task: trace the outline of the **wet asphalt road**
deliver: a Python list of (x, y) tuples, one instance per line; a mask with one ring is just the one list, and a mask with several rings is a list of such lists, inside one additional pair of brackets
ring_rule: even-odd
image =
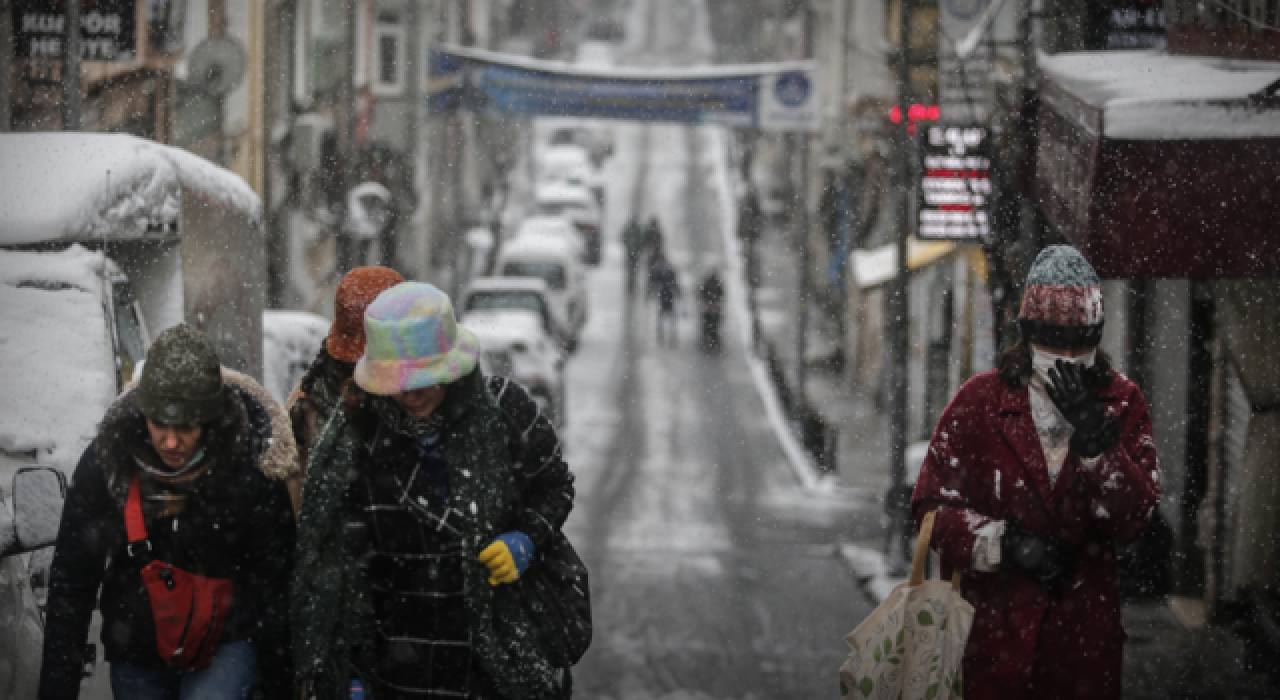
[[(725, 264), (722, 230), (723, 144), (728, 135), (709, 127), (613, 123), (617, 152), (605, 167), (609, 183), (605, 262), (591, 273), (591, 316), (578, 353), (569, 364), (569, 425), (565, 432), (567, 457), (578, 478), (578, 499), (566, 530), (590, 567), (595, 629), (593, 646), (575, 672), (577, 698), (817, 698), (838, 696), (837, 670), (848, 650), (842, 638), (873, 608), (836, 555), (836, 544), (856, 516), (854, 506), (835, 495), (806, 492), (785, 459), (749, 371), (739, 321), (728, 312), (723, 352), (711, 355), (697, 349), (694, 292), (706, 265)], [(684, 289), (677, 347), (658, 346), (654, 304), (625, 292), (620, 229), (633, 211), (644, 220), (658, 216)], [(701, 6), (688, 2), (680, 25), (698, 31)], [(644, 19), (663, 25), (662, 13)]]

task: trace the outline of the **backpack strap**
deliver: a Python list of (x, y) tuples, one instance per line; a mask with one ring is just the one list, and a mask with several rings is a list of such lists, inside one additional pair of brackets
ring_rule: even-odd
[[(152, 548), (148, 538), (141, 506), (140, 485), (139, 476), (135, 473), (130, 485), (124, 511), (127, 540), (127, 551), (130, 557), (139, 562), (149, 561)], [(145, 554), (141, 549), (145, 545)]]

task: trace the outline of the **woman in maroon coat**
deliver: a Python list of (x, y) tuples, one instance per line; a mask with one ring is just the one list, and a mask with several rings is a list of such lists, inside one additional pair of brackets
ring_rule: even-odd
[(1147, 406), (1138, 386), (1111, 369), (1105, 355), (1097, 351), (1103, 320), (1101, 291), (1096, 273), (1073, 247), (1052, 245), (1039, 255), (1029, 276), (1020, 316), (1022, 341), (1003, 356), (999, 369), (976, 376), (961, 388), (938, 422), (911, 501), (917, 523), (931, 510), (937, 513), (932, 545), (941, 555), (945, 577), (954, 569), (964, 569), (963, 596), (975, 606), (975, 618), (963, 661), (966, 699), (1120, 699), (1123, 642), (1115, 547), (1136, 538), (1149, 521), (1159, 500), (1159, 474)]

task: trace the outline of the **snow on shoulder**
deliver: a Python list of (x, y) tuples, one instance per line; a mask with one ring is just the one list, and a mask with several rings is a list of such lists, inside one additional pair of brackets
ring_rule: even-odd
[(71, 133), (0, 134), (0, 161), (6, 165), (0, 175), (0, 244), (19, 244), (55, 240), (86, 240), (107, 234), (112, 237), (137, 237), (178, 224), (181, 210), (181, 194), (184, 189), (209, 202), (240, 211), (254, 221), (260, 219), (261, 201), (240, 177), (187, 151), (123, 134)]
[(1052, 55), (1040, 54), (1038, 61), (1046, 83), (1045, 100), (1055, 102), (1055, 87), (1093, 108), (1101, 111), (1103, 135), (1113, 139), (1244, 139), (1280, 137), (1280, 110), (1255, 98), (1280, 79), (1280, 62), (1271, 62), (1174, 55), (1155, 50), (1138, 51), (1069, 52)]
[(59, 252), (22, 252), (0, 251), (0, 382), (6, 397), (0, 404), (0, 450), (10, 453), (34, 453), (39, 464), (58, 467), (70, 474), (80, 455), (94, 435), (97, 424), (116, 394), (116, 384), (102, 294), (102, 255), (76, 245)]

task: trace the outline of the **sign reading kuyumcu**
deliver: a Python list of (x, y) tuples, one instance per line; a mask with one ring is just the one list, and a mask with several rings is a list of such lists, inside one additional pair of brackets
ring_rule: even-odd
[[(111, 61), (126, 60), (134, 56), (136, 40), (135, 0), (82, 0), (80, 21), (81, 43), (81, 59), (87, 61)], [(61, 59), (66, 38), (66, 24), (64, 0), (11, 0), (14, 55), (19, 58), (54, 60)]]
[(444, 113), (459, 109), (480, 110), (490, 109), (521, 116), (567, 116), (689, 123), (708, 123), (776, 131), (814, 131), (820, 127), (820, 96), (813, 62), (805, 62), (720, 66), (684, 70), (584, 69), (559, 63), (466, 48), (436, 46), (429, 50), (430, 79), (427, 102), (430, 113)]

